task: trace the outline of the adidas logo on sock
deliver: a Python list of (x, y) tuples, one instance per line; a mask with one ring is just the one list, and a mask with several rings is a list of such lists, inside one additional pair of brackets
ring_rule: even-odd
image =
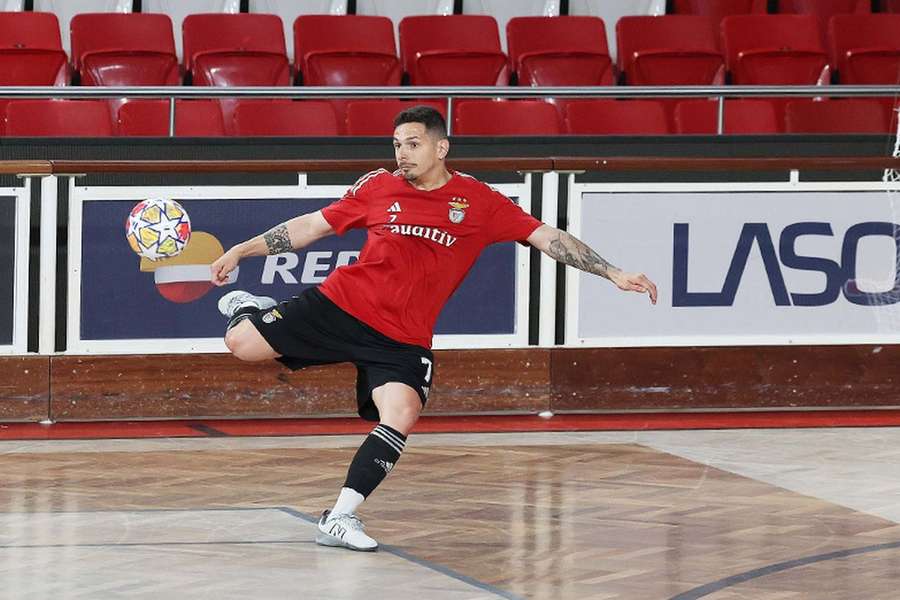
[(383, 468), (386, 474), (390, 473), (394, 466), (394, 463), (386, 461), (381, 459), (375, 458), (374, 462)]

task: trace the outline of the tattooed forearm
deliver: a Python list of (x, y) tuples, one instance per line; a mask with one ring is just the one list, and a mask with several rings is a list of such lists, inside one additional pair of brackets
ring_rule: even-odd
[(610, 271), (618, 271), (618, 268), (608, 262), (580, 240), (565, 232), (559, 232), (558, 236), (550, 242), (547, 253), (556, 260), (584, 271), (592, 273), (610, 279)]
[(267, 249), (269, 255), (278, 254), (291, 251), (293, 249), (286, 224), (280, 224), (267, 231), (263, 236)]

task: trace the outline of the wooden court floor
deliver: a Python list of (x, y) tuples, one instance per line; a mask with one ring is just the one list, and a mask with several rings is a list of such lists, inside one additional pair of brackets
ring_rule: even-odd
[(0, 598), (379, 598), (424, 600), (510, 598), (549, 599), (897, 599), (900, 595), (900, 429), (864, 429), (413, 435), (400, 464), (359, 513), (383, 548), (375, 555), (315, 546), (312, 519), (332, 502), (360, 436), (130, 440), (0, 442)]

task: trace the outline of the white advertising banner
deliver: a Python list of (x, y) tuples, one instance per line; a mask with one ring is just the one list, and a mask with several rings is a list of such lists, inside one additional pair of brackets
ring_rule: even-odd
[(574, 184), (570, 186), (570, 230), (615, 265), (627, 270), (645, 272), (659, 287), (659, 304), (652, 307), (645, 297), (620, 292), (606, 280), (568, 268), (567, 280), (566, 343), (605, 346), (900, 343), (900, 194), (889, 192), (879, 184), (825, 183), (745, 184), (684, 184), (661, 186)]

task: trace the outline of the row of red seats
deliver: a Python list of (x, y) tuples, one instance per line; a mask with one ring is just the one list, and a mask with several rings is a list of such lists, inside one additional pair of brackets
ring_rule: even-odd
[[(295, 20), (295, 70), (307, 85), (399, 85), (405, 70), (412, 85), (505, 85), (514, 71), (521, 85), (610, 85), (618, 78), (609, 56), (603, 21), (594, 17), (518, 17), (508, 23), (509, 57), (502, 53), (493, 17), (474, 15), (405, 17), (400, 25), (400, 58), (395, 54), (392, 24), (385, 17), (310, 15)], [(827, 51), (814, 15), (736, 15), (722, 19), (720, 40), (714, 17), (672, 15), (656, 17), (624, 17), (617, 22), (618, 72), (628, 85), (724, 84), (726, 69), (735, 85), (827, 83), (830, 65), (837, 69), (841, 84), (896, 84), (900, 61), (900, 15), (840, 15), (830, 18)], [(72, 67), (83, 85), (177, 85), (183, 80), (167, 15), (98, 13), (77, 15), (72, 21)], [(205, 14), (188, 16), (184, 22), (184, 70), (194, 85), (233, 86), (287, 86), (293, 81), (279, 17), (270, 14)], [(0, 85), (64, 85), (70, 80), (67, 58), (62, 50), (55, 16), (49, 13), (0, 13)]]
[[(674, 105), (674, 125), (669, 121), (664, 103), (653, 100), (568, 100), (562, 113), (553, 104), (538, 100), (493, 101), (489, 100), (461, 100), (454, 103), (453, 130), (456, 135), (588, 135), (709, 134), (716, 133), (718, 102), (703, 99), (683, 100)], [(283, 136), (390, 135), (392, 119), (399, 111), (418, 102), (393, 100), (354, 101), (347, 104), (345, 122), (340, 124), (332, 104), (326, 101), (239, 100), (227, 122), (216, 100), (183, 100), (176, 103), (175, 133), (179, 136)], [(117, 107), (114, 120), (110, 118), (110, 104), (100, 100), (22, 100), (7, 103), (3, 123), (7, 136), (167, 136), (168, 130), (169, 102), (162, 100), (135, 100)], [(780, 120), (775, 103), (762, 99), (730, 100), (725, 102), (724, 132), (731, 134), (805, 133), (891, 133), (891, 116), (878, 101), (861, 99), (813, 101), (804, 99), (787, 102), (784, 120)], [(445, 103), (434, 101), (426, 102), (446, 114)]]

